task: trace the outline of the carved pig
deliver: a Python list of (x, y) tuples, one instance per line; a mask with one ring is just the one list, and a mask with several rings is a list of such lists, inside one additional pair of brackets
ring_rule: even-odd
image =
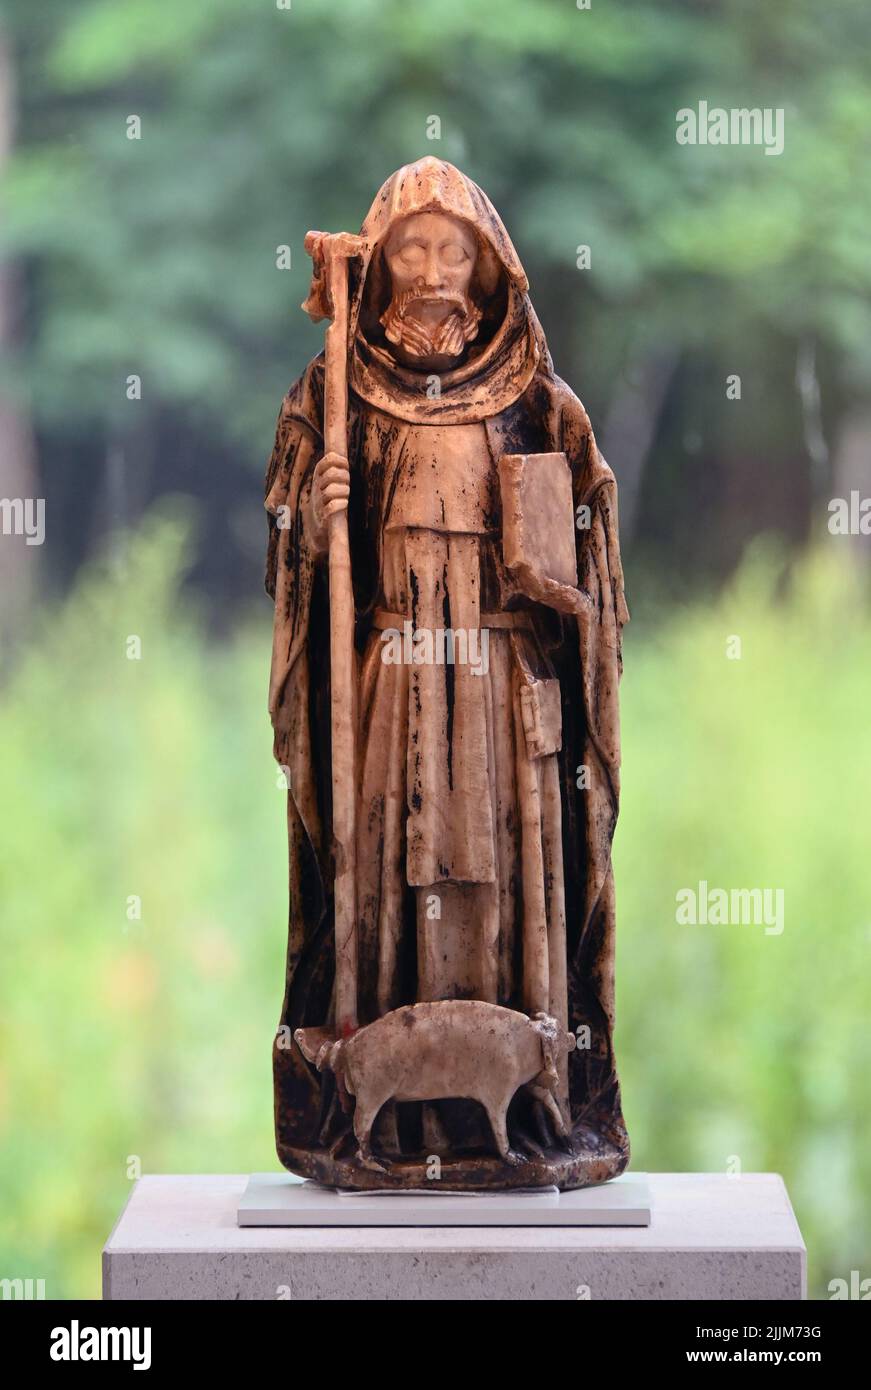
[(308, 1060), (335, 1073), (338, 1085), (356, 1098), (353, 1124), (361, 1161), (370, 1166), (381, 1166), (370, 1152), (371, 1129), (382, 1106), (391, 1099), (402, 1102), (457, 1098), (475, 1099), (485, 1107), (499, 1153), (506, 1162), (517, 1163), (523, 1159), (509, 1148), (506, 1124), (507, 1108), (519, 1087), (525, 1085), (545, 1107), (562, 1139), (568, 1134), (555, 1094), (558, 1084), (558, 1060), (572, 1043), (554, 1019), (543, 1013), (531, 1017), (498, 1005), (472, 1000), (452, 1000), (419, 1003), (396, 1009), (344, 1039), (326, 1041), (322, 1029), (297, 1029), (294, 1036)]

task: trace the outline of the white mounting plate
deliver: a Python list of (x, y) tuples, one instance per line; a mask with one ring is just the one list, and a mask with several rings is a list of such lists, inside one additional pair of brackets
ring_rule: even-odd
[(447, 1192), (434, 1187), (424, 1190), (339, 1191), (286, 1173), (252, 1173), (236, 1212), (239, 1227), (263, 1226), (280, 1227), (549, 1227), (572, 1226), (649, 1226), (651, 1219), (651, 1201), (646, 1173), (628, 1173), (598, 1186), (563, 1192), (554, 1188), (511, 1190), (500, 1192)]

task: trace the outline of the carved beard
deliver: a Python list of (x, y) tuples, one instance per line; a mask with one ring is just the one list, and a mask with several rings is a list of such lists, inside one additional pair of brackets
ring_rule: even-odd
[[(393, 297), (381, 320), (388, 341), (399, 346), (405, 355), (412, 358), (429, 359), (442, 356), (459, 358), (467, 343), (477, 335), (481, 311), (466, 294), (455, 291), (441, 291), (414, 286)], [(408, 308), (419, 299), (444, 299), (452, 305), (452, 310), (442, 322), (431, 327), (408, 315)]]

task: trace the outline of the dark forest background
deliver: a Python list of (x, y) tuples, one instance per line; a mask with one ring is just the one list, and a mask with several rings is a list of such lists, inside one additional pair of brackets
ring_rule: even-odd
[[(812, 1292), (869, 1265), (871, 1166), (868, 952), (871, 947), (868, 536), (832, 534), (830, 501), (871, 495), (871, 273), (868, 163), (871, 25), (866, 0), (627, 0), (578, 9), (572, 0), (291, 0), (3, 0), (0, 24), (0, 497), (45, 499), (45, 544), (0, 535), (0, 710), (3, 720), (3, 956), (0, 990), (0, 1276), (47, 1277), (52, 1295), (97, 1291), (99, 1247), (136, 1172), (272, 1167), (269, 1054), (284, 973), (284, 817), (265, 713), (270, 614), (263, 592), (262, 478), (280, 398), (323, 340), (298, 308), (308, 289), (307, 229), (356, 229), (383, 179), (401, 164), (432, 153), (461, 165), (493, 198), (519, 250), (558, 370), (583, 399), (620, 486), (622, 541), (631, 610), (624, 684), (625, 799), (616, 844), (619, 938), (617, 1047), (636, 1168), (783, 1171), (810, 1247)], [(787, 908), (781, 937), (752, 926), (689, 928), (675, 923), (675, 892), (699, 883), (784, 888)], [(708, 106), (783, 108), (786, 147), (677, 145), (676, 111)]]

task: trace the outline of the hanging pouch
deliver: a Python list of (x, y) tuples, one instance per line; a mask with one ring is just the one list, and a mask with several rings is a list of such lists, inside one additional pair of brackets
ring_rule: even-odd
[(528, 757), (534, 760), (560, 751), (562, 730), (561, 699), (560, 685), (557, 678), (537, 675), (531, 668), (521, 634), (512, 634), (512, 644), (516, 660), (515, 668), (522, 723)]

